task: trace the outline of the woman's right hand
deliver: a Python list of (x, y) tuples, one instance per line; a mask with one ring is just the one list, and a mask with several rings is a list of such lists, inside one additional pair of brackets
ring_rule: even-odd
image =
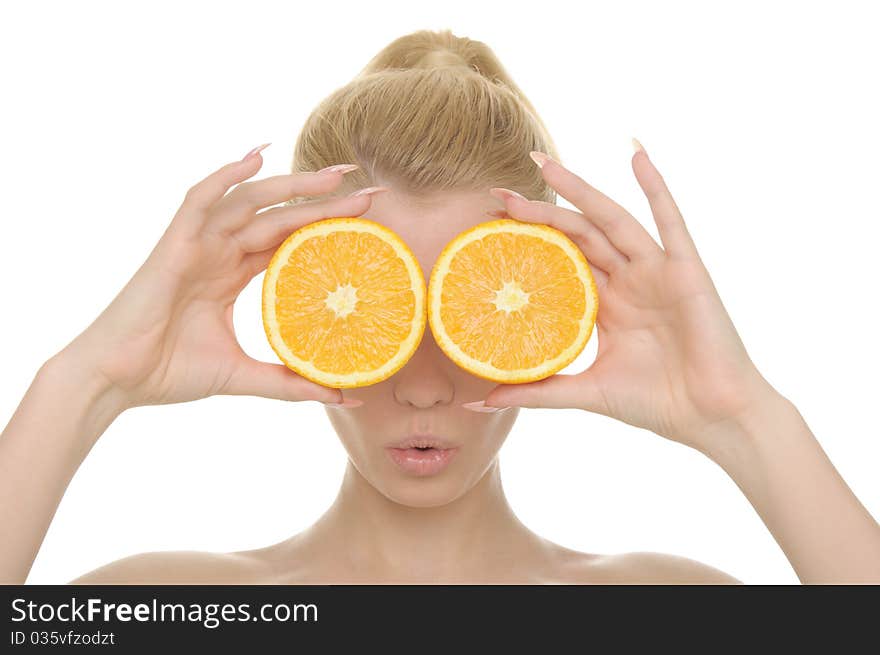
[(287, 400), (315, 400), (332, 404), (343, 400), (341, 391), (311, 382), (281, 364), (261, 362), (246, 355), (238, 343), (233, 328), (233, 303), (250, 280), (265, 269), (275, 251), (290, 233), (312, 221), (339, 216), (358, 216), (370, 208), (370, 194), (313, 200), (295, 205), (282, 205), (257, 214), (262, 209), (298, 196), (314, 196), (331, 192), (339, 186), (344, 173), (337, 170), (281, 175), (241, 184), (260, 170), (263, 160), (257, 148), (240, 161), (229, 163), (189, 189), (179, 210), (145, 262), (102, 314), (60, 353), (72, 356), (78, 367), (93, 367), (122, 399), (123, 408), (143, 405), (185, 402), (217, 394), (252, 395)]

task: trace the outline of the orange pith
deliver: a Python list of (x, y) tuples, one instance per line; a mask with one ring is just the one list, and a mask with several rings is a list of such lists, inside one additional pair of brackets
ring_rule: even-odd
[(578, 247), (560, 231), (546, 225), (506, 219), (483, 222), (461, 233), (444, 248), (433, 267), (428, 286), (428, 318), (435, 340), (447, 355), (461, 367), (482, 378), (505, 383), (523, 383), (548, 377), (570, 364), (585, 347), (592, 333), (598, 310), (598, 293), (588, 262)]
[(416, 257), (401, 238), (383, 225), (363, 218), (339, 217), (310, 223), (289, 236), (276, 252), (267, 268), (263, 285), (263, 322), (270, 345), (285, 365), (310, 380), (335, 388), (352, 388), (376, 383), (391, 376), (405, 364), (420, 343), (426, 324), (426, 283)]

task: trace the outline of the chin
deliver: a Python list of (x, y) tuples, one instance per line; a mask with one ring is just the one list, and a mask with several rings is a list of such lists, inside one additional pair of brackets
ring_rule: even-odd
[(459, 458), (441, 471), (433, 474), (418, 474), (403, 470), (391, 458), (377, 466), (370, 466), (369, 474), (356, 463), (355, 466), (366, 480), (380, 493), (391, 501), (404, 506), (415, 508), (427, 508), (444, 506), (457, 500), (475, 486), (489, 466), (477, 467), (463, 458)]
[(458, 480), (447, 479), (405, 478), (399, 475), (397, 480), (382, 480), (380, 485), (375, 485), (378, 491), (390, 500), (398, 504), (414, 508), (427, 508), (444, 506), (456, 500), (467, 492), (470, 488)]

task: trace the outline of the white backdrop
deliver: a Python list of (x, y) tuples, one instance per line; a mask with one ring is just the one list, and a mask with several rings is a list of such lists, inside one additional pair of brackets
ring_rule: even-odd
[[(0, 58), (4, 63), (0, 129), (3, 232), (0, 261), (3, 308), (0, 379), (0, 419), (5, 426), (40, 365), (90, 323), (134, 273), (166, 227), (191, 184), (260, 143), (272, 141), (257, 179), (287, 172), (294, 142), (307, 113), (327, 94), (346, 83), (388, 42), (417, 28), (444, 29), (488, 43), (542, 114), (568, 166), (631, 210), (657, 239), (656, 228), (630, 168), (630, 136), (639, 137), (667, 180), (719, 291), (753, 359), (768, 380), (797, 405), (840, 472), (875, 517), (880, 516), (880, 431), (877, 426), (877, 276), (880, 115), (876, 78), (880, 50), (868, 4), (737, 2), (726, 9), (711, 3), (443, 2), (441, 7), (338, 1), (330, 3), (254, 2), (169, 3), (35, 2), (4, 5), (0, 19)], [(29, 583), (63, 583), (106, 562), (137, 552), (171, 549), (226, 551), (266, 546), (309, 526), (334, 498), (346, 458), (321, 405), (241, 397), (216, 397), (190, 404), (132, 409), (112, 424), (72, 481), (29, 577)], [(523, 410), (502, 452), (503, 479), (515, 512), (536, 532), (567, 547), (593, 552), (654, 551), (683, 555), (708, 563), (750, 583), (790, 583), (798, 579), (750, 504), (720, 468), (695, 451), (614, 420), (575, 410)], [(261, 329), (259, 275), (241, 295), (234, 320), (241, 344), (251, 356), (277, 362)], [(596, 353), (596, 334), (585, 351), (565, 372), (584, 369)]]

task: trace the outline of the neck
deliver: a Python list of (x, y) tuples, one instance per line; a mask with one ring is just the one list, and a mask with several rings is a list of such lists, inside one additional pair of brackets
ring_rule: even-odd
[(369, 483), (349, 461), (340, 491), (334, 503), (309, 531), (315, 550), (331, 556), (336, 569), (341, 561), (347, 564), (348, 576), (404, 582), (431, 582), (462, 579), (476, 580), (508, 572), (515, 561), (534, 558), (542, 549), (542, 541), (518, 520), (508, 503), (501, 484), (499, 464), (496, 458), (478, 482), (462, 496), (447, 504), (431, 507), (410, 507), (389, 499)]

